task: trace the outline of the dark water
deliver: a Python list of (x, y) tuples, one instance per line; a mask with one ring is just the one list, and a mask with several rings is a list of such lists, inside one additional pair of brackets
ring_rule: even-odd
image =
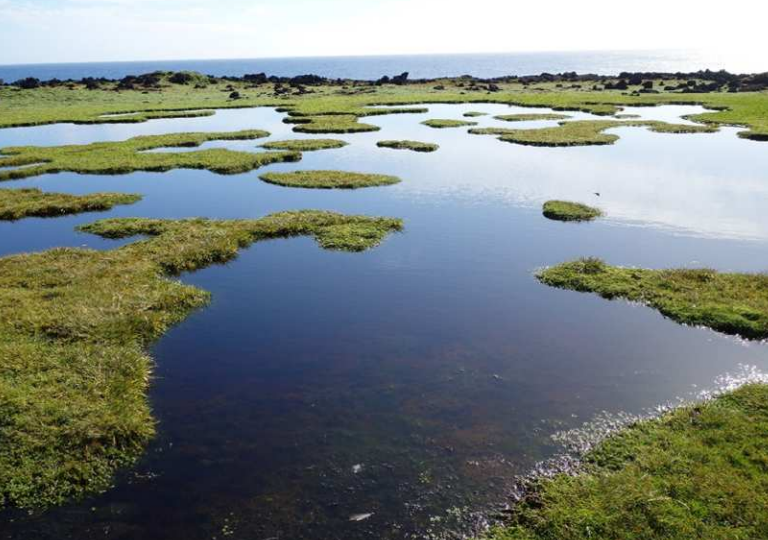
[[(744, 364), (768, 370), (767, 347), (675, 324), (646, 308), (541, 286), (532, 276), (536, 268), (589, 254), (616, 264), (652, 267), (708, 266), (723, 270), (758, 271), (768, 270), (768, 153), (764, 144), (737, 138), (731, 127), (717, 134), (665, 135), (634, 128), (620, 129), (621, 141), (610, 147), (550, 149), (516, 146), (457, 130), (434, 130), (418, 124), (425, 118), (459, 118), (466, 110), (513, 113), (518, 108), (495, 105), (433, 105), (428, 114), (372, 118), (382, 132), (340, 137), (353, 143), (342, 149), (305, 154), (303, 162), (270, 166), (270, 170), (332, 168), (400, 175), (400, 185), (351, 192), (292, 189), (261, 183), (256, 172), (231, 177), (191, 171), (106, 177), (60, 174), (6, 184), (77, 193), (111, 190), (144, 193), (144, 201), (105, 213), (0, 224), (0, 253), (7, 254), (69, 244), (108, 248), (118, 244), (74, 232), (75, 225), (108, 216), (246, 218), (286, 209), (315, 208), (404, 218), (406, 229), (372, 251), (356, 254), (321, 251), (310, 239), (279, 240), (256, 244), (231, 263), (183, 276), (183, 280), (213, 292), (213, 303), (171, 331), (152, 350), (158, 366), (151, 397), (160, 433), (137, 468), (122, 473), (113, 490), (102, 496), (44, 513), (0, 515), (1, 539), (323, 539), (440, 538), (467, 531), (503, 498), (516, 475), (557, 450), (549, 436), (590, 419), (602, 411), (639, 411), (691, 393)], [(265, 128), (277, 139), (295, 136), (272, 109), (221, 111), (212, 117), (108, 126), (56, 126), (0, 130), (0, 145), (78, 143), (173, 131)], [(586, 225), (561, 224), (541, 218), (540, 203), (555, 197), (600, 204), (609, 218)], [(375, 142), (389, 137), (439, 142), (439, 152), (424, 154), (377, 149)], [(694, 106), (637, 110), (648, 118), (668, 119), (698, 111)], [(226, 143), (230, 148), (253, 149), (255, 141)], [(371, 513), (368, 519), (350, 522), (350, 515)], [(491, 117), (481, 117), (480, 125), (498, 125)]]
[(432, 78), (467, 74), (486, 78), (510, 75), (528, 75), (546, 72), (556, 73), (568, 71), (612, 75), (625, 71), (638, 71), (689, 72), (704, 69), (756, 72), (768, 70), (768, 62), (764, 57), (726, 56), (717, 53), (687, 50), (663, 50), (659, 51), (601, 51), (522, 53), (333, 57), (205, 60), (186, 60), (17, 65), (0, 66), (0, 79), (10, 82), (26, 77), (36, 77), (40, 79), (80, 79), (88, 76), (114, 79), (159, 70), (170, 71), (191, 70), (217, 76), (241, 76), (248, 73), (264, 72), (270, 75), (289, 76), (311, 73), (327, 77), (372, 80), (406, 71), (414, 78)]

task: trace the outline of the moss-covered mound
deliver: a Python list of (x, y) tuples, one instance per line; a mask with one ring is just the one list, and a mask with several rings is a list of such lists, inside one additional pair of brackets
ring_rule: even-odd
[(551, 286), (585, 292), (594, 292), (607, 299), (621, 298), (642, 303), (658, 310), (664, 315), (680, 323), (707, 327), (728, 334), (735, 334), (751, 339), (768, 339), (768, 275), (762, 274), (722, 273), (708, 269), (685, 269), (657, 270), (626, 268), (610, 266), (600, 260), (588, 258), (562, 264), (544, 270), (538, 276), (540, 281)]
[(0, 167), (22, 167), (0, 170), (0, 181), (24, 178), (40, 175), (67, 171), (85, 174), (124, 174), (137, 171), (148, 171), (159, 172), (182, 168), (193, 169), (204, 169), (220, 174), (233, 174), (247, 172), (271, 163), (300, 160), (301, 154), (296, 152), (268, 152), (256, 153), (236, 151), (218, 148), (187, 152), (163, 152), (153, 153), (147, 151), (160, 148), (196, 147), (208, 141), (221, 140), (248, 140), (266, 137), (269, 133), (257, 129), (232, 132), (210, 133), (185, 133), (135, 137), (121, 142), (102, 142), (89, 144), (46, 147), (8, 147), (0, 150)]
[(477, 117), (487, 116), (489, 114), (488, 113), (476, 111), (468, 111), (463, 114), (464, 117), (472, 118)]
[(562, 475), (542, 480), (513, 511), (507, 524), (488, 535), (488, 540), (614, 540), (763, 539), (768, 533), (768, 445), (768, 386), (751, 385), (699, 406), (684, 407), (656, 420), (639, 423), (611, 437), (586, 456), (584, 471), (576, 476)]
[(399, 149), (409, 150), (417, 152), (433, 152), (439, 149), (439, 145), (432, 143), (427, 143), (418, 141), (406, 140), (385, 140), (377, 142), (377, 146), (382, 148)]
[(27, 189), (0, 189), (0, 220), (16, 220), (28, 217), (50, 217), (87, 212), (108, 210), (116, 205), (131, 204), (141, 199), (141, 195), (113, 193), (97, 193), (77, 196), (68, 194), (43, 192), (35, 187)]
[(584, 204), (566, 201), (554, 200), (544, 202), (543, 209), (543, 215), (549, 219), (561, 221), (589, 221), (601, 216), (602, 210)]
[(394, 176), (375, 174), (370, 174), (340, 171), (333, 171), (311, 170), (309, 171), (299, 171), (284, 173), (266, 173), (260, 176), (263, 181), (281, 186), (320, 189), (352, 189), (390, 185), (399, 183), (400, 179)]
[(146, 353), (147, 345), (209, 300), (206, 292), (167, 278), (174, 274), (228, 261), (242, 248), (260, 240), (312, 235), (323, 248), (356, 251), (371, 248), (402, 227), (401, 220), (343, 215), (321, 211), (283, 212), (256, 220), (217, 221), (201, 219), (175, 221), (148, 219), (110, 219), (82, 227), (83, 231), (110, 238), (149, 237), (111, 251), (66, 248), (0, 258), (0, 505), (31, 507), (50, 505), (107, 488), (116, 469), (135, 460), (155, 431), (147, 396), (153, 363)]
[(330, 149), (337, 149), (348, 145), (347, 142), (335, 139), (294, 139), (282, 141), (274, 141), (263, 144), (262, 147), (271, 150), (281, 150), (297, 152), (301, 152), (316, 151)]
[(477, 122), (459, 120), (445, 119), (432, 119), (421, 122), (422, 124), (435, 129), (456, 128), (461, 127), (472, 126), (477, 125)]
[(517, 114), (499, 115), (494, 117), (495, 119), (503, 121), (512, 122), (535, 121), (558, 120), (562, 120), (570, 118), (569, 115), (557, 113), (524, 113), (522, 114)]

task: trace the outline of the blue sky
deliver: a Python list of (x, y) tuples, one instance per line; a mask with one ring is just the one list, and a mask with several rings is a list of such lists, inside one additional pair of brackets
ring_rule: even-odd
[(385, 54), (687, 48), (715, 47), (732, 55), (764, 54), (763, 24), (768, 12), (762, 2), (739, 0), (711, 5), (705, 0), (583, 0), (577, 1), (543, 0), (183, 0), (0, 0), (0, 64), (95, 61)]

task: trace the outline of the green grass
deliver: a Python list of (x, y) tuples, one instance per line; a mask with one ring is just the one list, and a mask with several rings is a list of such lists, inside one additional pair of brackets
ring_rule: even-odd
[(0, 189), (0, 220), (16, 220), (28, 217), (54, 217), (69, 214), (109, 210), (115, 206), (135, 203), (141, 199), (141, 195), (113, 193), (97, 193), (79, 196), (61, 193), (43, 192), (35, 187), (27, 189)]
[(441, 129), (450, 128), (454, 128), (470, 126), (477, 125), (477, 122), (469, 121), (446, 119), (431, 119), (422, 122), (422, 124), (432, 128)]
[(321, 134), (341, 134), (352, 133), (371, 132), (380, 130), (379, 126), (358, 122), (358, 116), (341, 114), (331, 114), (327, 115), (291, 118), (293, 123), (297, 123), (293, 130), (298, 133)]
[(561, 221), (589, 221), (601, 216), (603, 212), (599, 209), (583, 204), (566, 201), (552, 200), (544, 203), (543, 208), (543, 215), (549, 219)]
[(562, 122), (556, 127), (529, 129), (490, 128), (475, 128), (470, 130), (470, 134), (485, 135), (496, 135), (500, 140), (516, 144), (532, 146), (557, 147), (609, 145), (620, 139), (618, 135), (605, 133), (606, 130), (623, 127), (646, 127), (657, 133), (711, 133), (718, 130), (715, 126), (707, 125), (695, 125), (673, 124), (657, 121), (586, 120)]
[(272, 150), (282, 150), (298, 152), (316, 151), (328, 149), (337, 149), (349, 145), (344, 141), (333, 139), (291, 139), (293, 140), (275, 141), (266, 143), (260, 146)]
[(146, 394), (152, 375), (152, 362), (145, 352), (148, 345), (194, 310), (207, 304), (210, 294), (167, 277), (234, 259), (239, 249), (261, 240), (312, 235), (322, 248), (358, 252), (376, 246), (388, 233), (402, 229), (401, 220), (342, 215), (318, 210), (274, 214), (258, 220), (204, 220), (108, 219), (82, 227), (82, 231), (112, 238), (147, 237), (111, 251), (65, 248), (0, 258), (0, 506), (38, 507), (52, 505), (108, 488), (116, 468), (133, 463), (156, 431)]
[(354, 189), (390, 185), (399, 183), (400, 179), (394, 176), (338, 171), (309, 170), (284, 173), (266, 173), (260, 176), (263, 181), (280, 186), (319, 189)]
[(159, 172), (182, 168), (193, 169), (204, 169), (220, 174), (233, 174), (247, 172), (271, 163), (300, 160), (301, 156), (298, 152), (280, 152), (250, 153), (217, 148), (188, 152), (168, 152), (152, 153), (147, 150), (170, 147), (196, 147), (208, 141), (221, 140), (247, 140), (267, 137), (269, 133), (259, 130), (213, 133), (186, 133), (163, 135), (141, 136), (118, 142), (101, 142), (92, 144), (45, 147), (8, 147), (0, 150), (0, 167), (24, 167), (17, 169), (0, 170), (0, 181), (18, 179), (66, 171), (84, 174), (124, 174), (137, 171)]
[(708, 269), (682, 269), (660, 270), (625, 268), (611, 266), (598, 259), (587, 258), (565, 263), (544, 270), (537, 275), (540, 281), (551, 286), (578, 291), (595, 293), (606, 299), (620, 298), (641, 303), (658, 310), (665, 316), (680, 323), (707, 327), (720, 332), (737, 335), (750, 339), (768, 339), (768, 274), (722, 273)]
[(561, 120), (571, 118), (567, 115), (558, 113), (530, 113), (528, 114), (512, 114), (495, 116), (494, 118), (498, 120), (511, 122), (534, 121)]
[[(186, 111), (208, 111), (220, 108), (239, 108), (261, 106), (279, 107), (296, 117), (309, 117), (310, 125), (304, 124), (303, 131), (321, 133), (338, 129), (342, 132), (369, 131), (378, 129), (374, 126), (354, 126), (360, 118), (371, 115), (419, 112), (402, 106), (435, 103), (463, 104), (491, 103), (530, 107), (545, 107), (560, 111), (581, 111), (604, 115), (620, 113), (622, 107), (673, 104), (699, 104), (715, 110), (694, 116), (695, 120), (714, 124), (747, 126), (740, 136), (756, 140), (768, 140), (768, 92), (685, 94), (677, 92), (631, 95), (617, 91), (559, 88), (555, 84), (539, 83), (533, 89), (517, 82), (499, 83), (500, 91), (492, 93), (468, 92), (461, 79), (446, 79), (444, 91), (434, 91), (432, 83), (364, 87), (352, 93), (337, 86), (315, 86), (312, 93), (275, 96), (268, 84), (255, 89), (242, 82), (219, 81), (200, 88), (189, 85), (166, 85), (146, 93), (138, 90), (115, 91), (115, 83), (107, 83), (103, 89), (90, 91), (81, 86), (20, 90), (13, 87), (0, 87), (0, 127), (38, 125), (59, 122), (94, 123), (143, 121), (153, 116), (165, 116)], [(232, 100), (228, 97), (230, 83), (243, 99)], [(131, 117), (102, 117), (103, 114), (139, 113)], [(372, 109), (379, 104), (400, 107), (392, 109)], [(321, 118), (327, 115), (342, 115), (335, 119)]]
[(489, 114), (487, 113), (476, 111), (468, 111), (463, 114), (464, 117), (472, 118), (486, 116)]
[(750, 385), (702, 404), (678, 409), (657, 420), (641, 422), (610, 437), (585, 457), (584, 471), (574, 476), (562, 475), (542, 480), (514, 510), (508, 523), (487, 535), (488, 540), (662, 540), (761, 540), (768, 536), (768, 385)]
[(403, 149), (418, 152), (433, 152), (439, 149), (439, 145), (435, 144), (409, 140), (385, 140), (377, 142), (377, 146), (382, 148), (399, 149)]

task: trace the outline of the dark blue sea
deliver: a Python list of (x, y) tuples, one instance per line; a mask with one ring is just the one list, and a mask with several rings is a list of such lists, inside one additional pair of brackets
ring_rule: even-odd
[(731, 71), (768, 71), (768, 58), (745, 63), (743, 58), (729, 58), (712, 53), (664, 50), (660, 51), (602, 51), (431, 55), (320, 57), (205, 60), (183, 60), (15, 65), (0, 66), (0, 79), (10, 82), (26, 77), (36, 77), (40, 79), (80, 79), (84, 77), (103, 77), (112, 79), (159, 70), (170, 71), (191, 70), (217, 76), (241, 76), (247, 73), (265, 72), (269, 75), (290, 76), (310, 73), (332, 78), (376, 79), (382, 76), (409, 72), (412, 78), (431, 78), (469, 74), (477, 77), (488, 78), (509, 75), (530, 75), (545, 72), (557, 73), (567, 71), (611, 75), (626, 71), (640, 71), (687, 72), (703, 69), (727, 69)]

